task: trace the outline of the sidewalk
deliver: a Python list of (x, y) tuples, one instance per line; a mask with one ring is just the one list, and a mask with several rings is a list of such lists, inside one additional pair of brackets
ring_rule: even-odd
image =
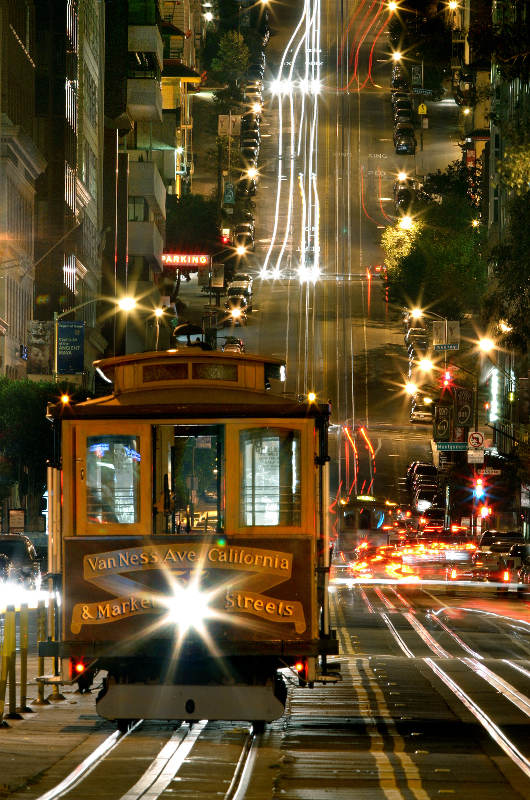
[[(95, 704), (96, 689), (89, 694), (78, 694), (75, 686), (61, 686), (61, 692), (66, 700), (44, 706), (31, 705), (37, 696), (37, 684), (35, 678), (38, 673), (37, 656), (28, 656), (28, 706), (32, 708), (32, 713), (22, 714), (20, 720), (5, 720), (10, 727), (0, 727), (0, 794), (10, 794), (24, 789), (24, 796), (29, 797), (28, 787), (49, 770), (44, 789), (48, 789), (55, 784), (102, 740), (113, 732), (114, 726), (96, 715)], [(92, 735), (89, 746), (83, 751), (83, 744)], [(17, 704), (20, 696), (20, 687), (17, 682)], [(46, 687), (45, 698), (51, 694), (51, 688)], [(95, 731), (99, 732), (95, 741), (93, 735)], [(4, 717), (8, 716), (7, 704)], [(42, 785), (37, 794), (42, 794)], [(17, 672), (19, 667), (17, 656)]]
[[(419, 178), (438, 170), (445, 170), (450, 162), (461, 159), (462, 153), (459, 143), (461, 142), (463, 134), (459, 124), (459, 108), (452, 97), (449, 88), (446, 88), (446, 94), (443, 100), (436, 102), (426, 100), (428, 125), (427, 129), (417, 128), (416, 133), (418, 144), (416, 152), (416, 173)], [(421, 144), (423, 138), (423, 150)]]

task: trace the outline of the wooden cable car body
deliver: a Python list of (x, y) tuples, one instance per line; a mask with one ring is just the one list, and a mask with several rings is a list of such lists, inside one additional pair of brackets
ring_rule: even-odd
[(296, 664), (301, 683), (310, 685), (326, 673), (326, 655), (337, 652), (337, 642), (329, 626), (327, 586), (329, 551), (327, 524), (327, 446), (328, 406), (295, 402), (280, 391), (281, 362), (257, 356), (184, 347), (180, 350), (119, 357), (98, 362), (97, 367), (114, 382), (112, 395), (76, 404), (58, 404), (50, 410), (61, 433), (61, 462), (49, 471), (51, 549), (50, 571), (61, 576), (61, 630), (56, 642), (42, 644), (40, 652), (61, 657), (64, 677), (71, 677), (77, 663), (108, 673), (96, 710), (108, 719), (245, 719), (269, 721), (282, 714), (286, 687), (277, 670)]

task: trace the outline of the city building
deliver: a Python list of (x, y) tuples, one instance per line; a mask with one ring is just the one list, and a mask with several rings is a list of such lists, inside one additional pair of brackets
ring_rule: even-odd
[(97, 329), (97, 298), (100, 291), (103, 206), (102, 184), (103, 150), (104, 5), (96, 0), (43, 0), (36, 5), (36, 68), (35, 129), (37, 142), (47, 161), (47, 169), (38, 181), (35, 249), (38, 265), (36, 270), (35, 313), (36, 320), (51, 321), (54, 314), (64, 314), (66, 319), (84, 322), (84, 384), (89, 387), (92, 381), (91, 363), (104, 351), (105, 343)]
[(26, 369), (28, 322), (32, 319), (35, 271), (34, 228), (35, 182), (46, 166), (42, 153), (36, 145), (33, 133), (33, 117), (36, 64), (34, 2), (11, 2), (0, 0), (0, 374), (12, 378), (24, 377)]

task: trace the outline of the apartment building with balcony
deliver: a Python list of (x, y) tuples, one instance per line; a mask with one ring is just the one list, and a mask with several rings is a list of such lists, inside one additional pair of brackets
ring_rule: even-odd
[(101, 274), (101, 246), (103, 215), (103, 123), (104, 5), (97, 0), (41, 0), (36, 6), (37, 88), (35, 102), (35, 126), (37, 142), (47, 161), (47, 167), (37, 184), (36, 247), (37, 264), (36, 279), (35, 318), (50, 321), (55, 313), (62, 313), (84, 303), (84, 307), (66, 318), (85, 322), (85, 385), (90, 386), (92, 361), (103, 353), (105, 343), (97, 329), (97, 298), (100, 292)]
[(4, 3), (0, 4), (0, 374), (14, 379), (25, 376), (26, 364), (27, 327), (33, 311), (34, 275), (34, 224), (35, 182), (47, 165), (33, 138), (33, 110), (35, 91), (35, 73), (36, 67), (34, 9), (33, 2)]

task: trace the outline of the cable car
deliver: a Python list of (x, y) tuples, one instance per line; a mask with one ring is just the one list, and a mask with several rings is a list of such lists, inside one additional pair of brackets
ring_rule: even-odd
[(331, 678), (326, 657), (337, 652), (337, 639), (330, 628), (327, 585), (329, 569), (327, 433), (330, 407), (293, 399), (284, 393), (284, 363), (263, 356), (182, 346), (174, 350), (123, 356), (97, 361), (95, 366), (113, 384), (110, 395), (74, 404), (64, 400), (48, 409), (60, 442), (61, 460), (49, 468), (50, 525), (50, 570), (59, 577), (60, 611), (56, 641), (41, 643), (40, 654), (60, 658), (65, 681), (84, 668), (106, 675), (96, 706), (99, 714), (123, 727), (138, 719), (246, 719), (263, 722), (278, 718), (284, 710), (286, 688), (280, 669), (290, 669), (303, 686)]

